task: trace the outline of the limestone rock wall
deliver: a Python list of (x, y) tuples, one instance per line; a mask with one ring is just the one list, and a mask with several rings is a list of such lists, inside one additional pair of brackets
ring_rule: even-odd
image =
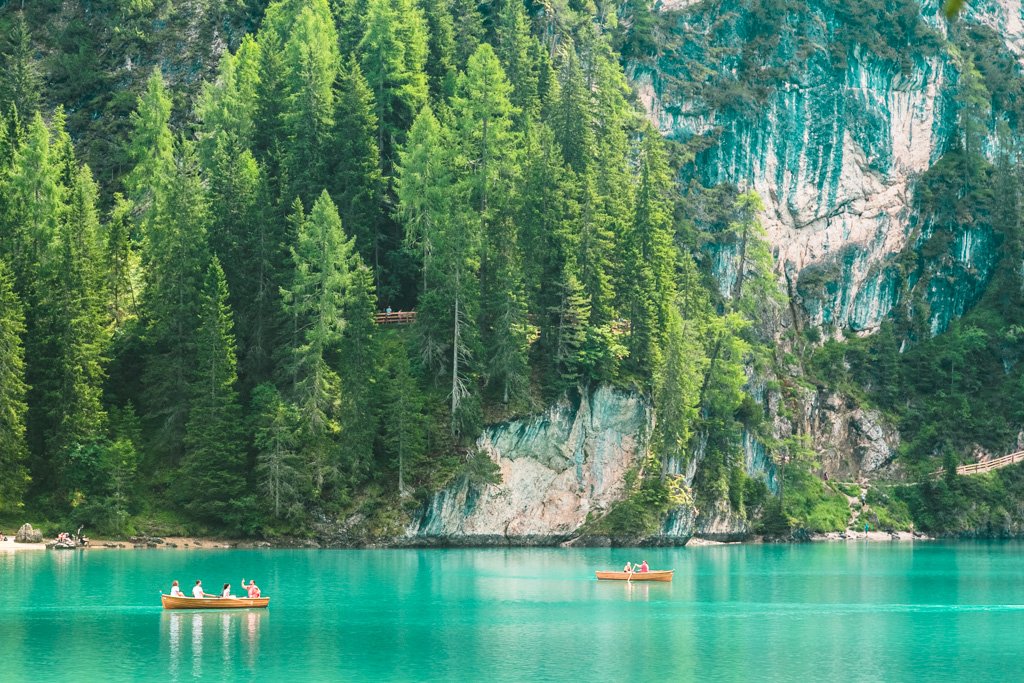
[(504, 423), (487, 428), (476, 444), (497, 463), (501, 476), (500, 484), (477, 485), (463, 478), (436, 494), (427, 506), (417, 514), (405, 532), (410, 540), (451, 544), (512, 543), (516, 544), (551, 543), (572, 536), (592, 513), (601, 514), (625, 495), (625, 474), (644, 454), (653, 416), (648, 405), (636, 394), (603, 387), (573, 403), (561, 402), (539, 416)]

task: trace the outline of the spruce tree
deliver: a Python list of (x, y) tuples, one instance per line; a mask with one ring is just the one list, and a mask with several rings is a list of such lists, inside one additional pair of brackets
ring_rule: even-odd
[(262, 169), (248, 149), (236, 154), (226, 140), (219, 140), (208, 169), (211, 210), (210, 248), (223, 265), (234, 312), (241, 389), (244, 394), (255, 385), (270, 378), (272, 371), (272, 352), (280, 329), (280, 287), (286, 280), (288, 266), (283, 223), (275, 218), (270, 207), (269, 187)]
[(123, 330), (128, 321), (138, 317), (137, 285), (141, 275), (139, 271), (139, 259), (131, 235), (131, 215), (134, 205), (119, 193), (115, 193), (114, 202), (107, 225), (107, 236), (104, 254), (104, 264), (106, 272), (106, 289), (108, 297), (109, 315), (113, 322), (115, 335)]
[(358, 47), (362, 72), (373, 95), (378, 128), (377, 135), (384, 173), (389, 176), (396, 160), (397, 149), (415, 117), (428, 100), (428, 85), (425, 66), (429, 50), (424, 16), (413, 0), (367, 0), (366, 30)]
[(246, 490), (245, 461), (241, 425), (241, 410), (237, 390), (236, 359), (232, 317), (226, 279), (218, 259), (214, 256), (208, 268), (198, 304), (198, 323), (195, 346), (195, 371), (189, 391), (189, 410), (185, 438), (185, 456), (182, 462), (178, 488), (179, 498), (186, 509), (197, 518), (211, 524), (236, 529), (242, 528), (242, 511), (239, 502)]
[(623, 261), (626, 266), (620, 287), (623, 300), (622, 311), (629, 323), (629, 362), (633, 370), (646, 377), (658, 364), (665, 337), (669, 308), (675, 297), (675, 277), (676, 249), (673, 243), (673, 206), (674, 188), (660, 138), (653, 130), (647, 130), (640, 151), (640, 182), (636, 193), (634, 221), (624, 241)]
[(424, 465), (427, 442), (427, 417), (424, 410), (425, 399), (413, 373), (408, 350), (398, 335), (388, 335), (381, 349), (381, 387), (380, 420), (381, 442), (387, 469), (395, 474), (397, 491), (400, 496), (408, 495), (411, 484), (419, 479), (419, 474)]
[(515, 110), (510, 101), (511, 87), (491, 46), (485, 43), (481, 45), (469, 60), (466, 72), (460, 79), (452, 107), (459, 140), (460, 182), (466, 185), (465, 195), (470, 203), (470, 217), (479, 224), (479, 231), (483, 238), (481, 277), (481, 337), (485, 353), (481, 367), (486, 380), (503, 403), (524, 398), (528, 388), (526, 299), (524, 290), (517, 228), (514, 218), (515, 189), (520, 171), (518, 155), (519, 137), (512, 128)]
[(377, 143), (377, 123), (373, 96), (357, 61), (352, 57), (340, 75), (337, 89), (332, 176), (331, 194), (339, 209), (343, 224), (356, 240), (356, 245), (365, 262), (372, 265), (376, 284), (379, 288), (382, 275), (385, 249), (393, 249), (396, 245), (388, 243), (387, 217), (382, 212), (385, 194), (385, 185), (381, 170), (380, 153)]
[(25, 439), (25, 421), (27, 412), (23, 337), (25, 330), (23, 310), (14, 289), (13, 277), (4, 262), (0, 259), (0, 470), (4, 473), (0, 480), (0, 510), (10, 511), (20, 506), (28, 481), (28, 474), (25, 465), (27, 454)]
[(175, 462), (180, 458), (189, 403), (189, 388), (194, 381), (196, 333), (200, 295), (209, 260), (208, 233), (211, 222), (209, 197), (200, 177), (194, 146), (186, 141), (180, 141), (172, 177), (164, 188), (154, 195), (153, 209), (145, 225), (141, 256), (144, 278), (144, 287), (140, 303), (140, 315), (146, 349), (143, 382), (145, 389), (144, 416), (151, 426), (152, 452)]
[(298, 413), (300, 450), (306, 458), (306, 470), (313, 482), (315, 495), (322, 499), (338, 492), (340, 469), (338, 439), (342, 426), (340, 420), (342, 402), (341, 383), (335, 360), (338, 355), (346, 325), (345, 314), (347, 299), (353, 285), (352, 260), (354, 241), (345, 238), (337, 210), (325, 190), (306, 217), (298, 200), (293, 205), (292, 221), (296, 228), (296, 240), (291, 252), (295, 271), (291, 284), (282, 290), (289, 337), (284, 379), (288, 386), (288, 395)]
[(479, 420), (479, 399), (476, 389), (479, 367), (479, 338), (477, 322), (479, 313), (480, 220), (470, 201), (470, 183), (460, 182), (457, 172), (457, 154), (452, 133), (441, 126), (429, 108), (425, 106), (411, 129), (408, 142), (403, 149), (398, 176), (399, 213), (406, 227), (407, 243), (419, 245), (424, 259), (423, 289), (418, 306), (417, 325), (423, 362), (448, 393), (451, 434), (458, 436), (474, 430)]
[(17, 14), (6, 40), (6, 48), (0, 54), (0, 114), (6, 115), (13, 110), (19, 112), (24, 116), (30, 116), (39, 109), (41, 94), (41, 79), (38, 66), (34, 56), (35, 51), (24, 14), (21, 10)]
[(330, 148), (333, 140), (335, 107), (334, 88), (340, 65), (337, 43), (338, 38), (326, 0), (316, 0), (302, 10), (295, 19), (284, 46), (284, 105), (282, 111), (282, 131), (286, 145), (283, 162), (283, 171), (287, 184), (283, 196), (301, 197), (308, 206), (330, 182), (328, 177)]
[(255, 484), (267, 506), (275, 518), (301, 523), (304, 511), (303, 501), (310, 492), (311, 484), (297, 449), (298, 445), (297, 430), (298, 417), (292, 405), (285, 401), (272, 383), (263, 383), (254, 389), (252, 411), (254, 442), (256, 449)]
[(162, 198), (176, 173), (174, 159), (174, 139), (169, 126), (172, 104), (159, 69), (155, 69), (147, 82), (146, 91), (139, 97), (136, 111), (130, 116), (133, 129), (128, 152), (135, 165), (125, 178), (125, 185), (140, 215), (140, 226), (145, 230), (148, 222), (164, 207), (158, 206), (158, 201)]
[(53, 382), (53, 393), (46, 401), (50, 416), (47, 437), (47, 451), (55, 457), (64, 458), (77, 447), (98, 443), (106, 438), (107, 418), (102, 402), (109, 334), (106, 284), (102, 267), (103, 248), (97, 205), (98, 189), (87, 166), (81, 167), (70, 190), (67, 214), (57, 239), (52, 267), (47, 274), (48, 290), (42, 308), (55, 316), (45, 324), (54, 332), (53, 345), (55, 356), (47, 363)]

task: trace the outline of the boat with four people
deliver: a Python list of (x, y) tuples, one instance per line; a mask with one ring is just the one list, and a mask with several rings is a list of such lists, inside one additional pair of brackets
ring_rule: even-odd
[(161, 602), (164, 609), (233, 609), (264, 608), (268, 607), (270, 597), (249, 598), (245, 597), (234, 597), (224, 598), (220, 597), (202, 598), (179, 597), (161, 594)]

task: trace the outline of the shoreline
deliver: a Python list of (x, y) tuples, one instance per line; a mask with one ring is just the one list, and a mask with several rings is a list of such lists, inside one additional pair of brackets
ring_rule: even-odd
[[(553, 538), (547, 544), (535, 538), (532, 542), (508, 542), (497, 544), (481, 538), (474, 543), (472, 538), (443, 539), (431, 538), (416, 539), (402, 538), (388, 542), (338, 545), (332, 544), (323, 545), (308, 540), (297, 543), (294, 539), (278, 539), (274, 541), (204, 537), (132, 537), (128, 539), (114, 539), (106, 538), (90, 539), (90, 545), (81, 550), (109, 550), (164, 549), (168, 550), (243, 549), (424, 549), (478, 548), (483, 549), (523, 547), (527, 548), (550, 547), (653, 547), (643, 539), (633, 543), (624, 543), (620, 540), (591, 538), (582, 543), (560, 541)], [(705, 538), (691, 537), (684, 543), (655, 543), (654, 547), (705, 547), (742, 545), (806, 543), (861, 543), (935, 541), (936, 537), (923, 533), (871, 531), (866, 532), (850, 532), (809, 533), (798, 539), (766, 539), (762, 536), (752, 536), (748, 539), (723, 541)], [(52, 539), (46, 539), (41, 543), (16, 543), (11, 533), (6, 541), (0, 541), (0, 553), (37, 550), (45, 550)]]

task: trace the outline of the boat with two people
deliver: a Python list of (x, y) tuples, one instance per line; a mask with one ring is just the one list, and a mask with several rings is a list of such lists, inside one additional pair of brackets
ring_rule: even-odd
[(650, 570), (646, 560), (639, 564), (627, 562), (622, 571), (604, 571), (598, 570), (595, 572), (598, 580), (648, 581), (671, 582), (673, 577), (674, 569), (666, 570)]

